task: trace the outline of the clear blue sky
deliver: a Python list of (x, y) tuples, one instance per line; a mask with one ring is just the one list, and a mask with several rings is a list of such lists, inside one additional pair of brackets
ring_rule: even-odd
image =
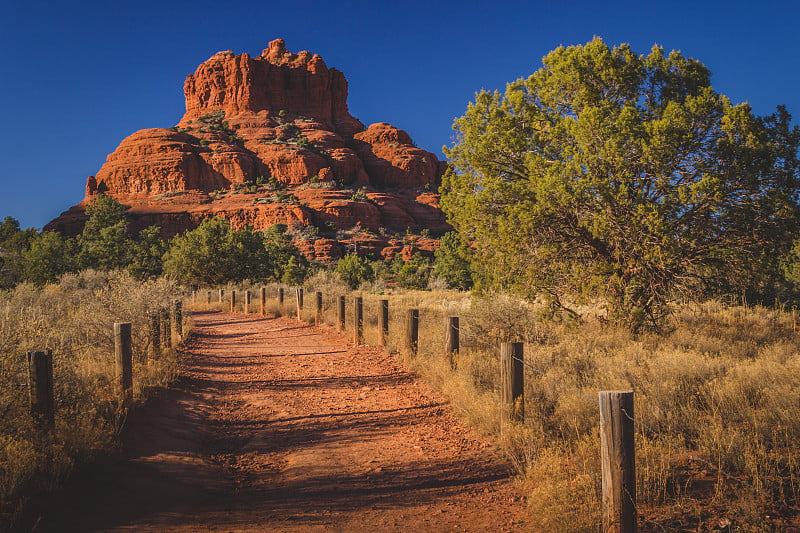
[(441, 146), (451, 142), (453, 118), (462, 114), (478, 89), (503, 89), (506, 83), (535, 71), (548, 51), (560, 45), (584, 43), (597, 34), (610, 44), (628, 42), (641, 54), (657, 43), (703, 61), (712, 71), (714, 88), (736, 102), (749, 101), (759, 115), (771, 113), (777, 104), (786, 104), (796, 119), (800, 117), (800, 1), (586, 1), (374, 1), (168, 1), (67, 1), (5, 0), (0, 15), (0, 97), (3, 119), (0, 129), (0, 218), (10, 214), (25, 226), (39, 227), (82, 199), (86, 176), (94, 174), (123, 138), (141, 128), (174, 126), (184, 112), (182, 81), (202, 62), (221, 49), (258, 54), (272, 39), (283, 37), (291, 51), (309, 50), (322, 56), (328, 65), (344, 72), (350, 84), (349, 111), (367, 124), (384, 120), (408, 131), (419, 146), (441, 155)]

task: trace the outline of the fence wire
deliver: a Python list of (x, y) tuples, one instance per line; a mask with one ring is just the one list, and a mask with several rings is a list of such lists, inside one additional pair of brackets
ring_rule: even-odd
[[(642, 421), (628, 414), (625, 409), (622, 409), (623, 414), (633, 423), (649, 433), (654, 437), (665, 443), (669, 448), (673, 456), (681, 453), (685, 454), (691, 460), (707, 466), (714, 470), (717, 474), (730, 480), (738, 482), (742, 486), (747, 487), (762, 496), (768, 497), (769, 495), (761, 489), (744, 479), (736, 476), (726, 471), (709, 461), (699, 457), (697, 452), (684, 447), (677, 446), (670, 440), (669, 436), (661, 432)], [(578, 391), (565, 385), (555, 378), (548, 377), (555, 385), (563, 391), (576, 392), (585, 398), (597, 401), (597, 397), (589, 394), (582, 391)], [(543, 377), (547, 377), (547, 372), (537, 368), (521, 358), (512, 356), (513, 359), (519, 362), (526, 368)]]
[[(681, 454), (686, 455), (689, 460), (706, 466), (719, 476), (737, 483), (741, 486), (748, 488), (758, 495), (768, 497), (770, 496), (762, 489), (756, 486), (743, 477), (732, 474), (719, 466), (701, 457), (698, 451), (694, 451), (684, 446), (676, 445), (673, 441), (674, 437), (664, 433), (637, 418), (632, 416), (623, 409), (624, 415), (639, 428), (641, 432), (666, 444), (672, 456)], [(548, 380), (560, 390), (576, 394), (594, 403), (598, 401), (597, 394), (590, 394), (581, 389), (569, 386), (548, 374), (547, 370), (541, 369), (521, 358), (512, 355), (513, 359), (522, 364), (525, 369)], [(459, 319), (459, 325), (452, 327), (449, 324), (446, 328), (456, 330), (461, 337), (461, 331), (469, 329), (467, 325), (462, 325), (463, 321)], [(444, 315), (448, 316), (458, 316), (456, 315)], [(290, 295), (292, 291), (287, 291)]]

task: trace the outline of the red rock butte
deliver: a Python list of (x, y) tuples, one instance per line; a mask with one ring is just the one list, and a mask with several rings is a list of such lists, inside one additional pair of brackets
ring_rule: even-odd
[(417, 249), (430, 254), (438, 242), (418, 235), (425, 228), (435, 234), (451, 229), (438, 207), (437, 188), (446, 165), (433, 154), (417, 147), (406, 132), (383, 122), (366, 127), (347, 111), (348, 84), (342, 72), (328, 67), (319, 55), (304, 51), (295, 54), (287, 51), (283, 39), (276, 39), (258, 57), (226, 51), (215, 54), (187, 77), (184, 86), (186, 112), (177, 127), (139, 130), (122, 141), (96, 174), (87, 179), (85, 198), (44, 227), (73, 236), (80, 232), (86, 219), (85, 206), (99, 193), (110, 195), (129, 207), (132, 232), (157, 223), (167, 238), (195, 227), (205, 218), (222, 215), (235, 227), (251, 226), (259, 231), (279, 222), (287, 225), (295, 243), (309, 258), (331, 261), (350, 251), (389, 257), (401, 251), (405, 257)]

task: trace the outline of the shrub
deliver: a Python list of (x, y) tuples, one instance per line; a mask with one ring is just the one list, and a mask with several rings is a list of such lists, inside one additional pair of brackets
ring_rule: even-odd
[(351, 289), (355, 289), (363, 282), (374, 281), (374, 273), (372, 266), (368, 260), (355, 254), (348, 254), (337, 262), (334, 270)]
[(269, 279), (274, 269), (273, 260), (266, 248), (261, 235), (249, 229), (234, 230), (227, 220), (217, 217), (204, 220), (196, 229), (175, 238), (164, 258), (164, 272), (170, 277), (188, 285), (197, 284), (212, 286), (249, 279)]
[(438, 277), (446, 281), (451, 288), (456, 288), (462, 290), (468, 290), (472, 285), (472, 281), (469, 263), (467, 259), (468, 249), (460, 240), (458, 233), (454, 232), (447, 232), (440, 240), (440, 246), (435, 252), (435, 258), (433, 272), (433, 276)]
[(93, 199), (86, 209), (89, 218), (85, 224), (82, 232), (78, 238), (79, 251), (78, 260), (80, 267), (107, 270), (123, 268), (131, 262), (131, 240), (127, 233), (127, 212), (128, 206), (123, 205), (117, 200), (101, 193)]
[(356, 201), (360, 202), (368, 200), (367, 193), (367, 187), (361, 187), (351, 195), (350, 200), (352, 201)]
[(293, 193), (281, 190), (277, 190), (273, 196), (272, 201), (276, 203), (281, 203), (293, 205), (298, 205), (300, 204), (299, 200)]
[(277, 139), (284, 141), (288, 141), (297, 138), (300, 134), (300, 129), (293, 124), (288, 123), (280, 126), (277, 130)]
[(429, 260), (419, 253), (413, 255), (409, 261), (403, 261), (401, 257), (397, 255), (392, 265), (392, 269), (395, 280), (398, 286), (407, 289), (416, 289), (423, 290), (427, 288), (431, 271), (431, 265)]

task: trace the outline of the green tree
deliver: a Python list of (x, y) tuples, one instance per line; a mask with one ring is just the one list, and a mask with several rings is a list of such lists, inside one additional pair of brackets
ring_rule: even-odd
[(174, 238), (169, 249), (164, 257), (163, 269), (165, 274), (185, 284), (202, 284), (210, 286), (247, 279), (261, 280), (272, 279), (272, 260), (265, 246), (263, 237), (250, 229), (234, 230), (228, 221), (222, 218), (217, 217), (204, 220), (197, 228)]
[(399, 254), (395, 256), (392, 266), (393, 274), (397, 285), (403, 288), (422, 290), (427, 289), (432, 268), (430, 260), (418, 253), (412, 256), (410, 260), (404, 261)]
[(0, 289), (9, 288), (14, 285), (14, 273), (10, 267), (13, 261), (12, 255), (13, 253), (9, 248), (9, 242), (16, 234), (20, 232), (20, 226), (17, 220), (7, 215), (0, 225)]
[(734, 105), (711, 88), (709, 70), (697, 61), (655, 46), (648, 55), (635, 55), (627, 44), (610, 49), (599, 37), (585, 45), (558, 48), (543, 58), (543, 67), (528, 78), (509, 83), (505, 93), (481, 91), (454, 125), (458, 140), (444, 151), (454, 167), (443, 179), (441, 206), (460, 235), (476, 244), (472, 267), (480, 287), (504, 287), (531, 297), (538, 293), (549, 294), (555, 305), (565, 307), (565, 296), (593, 295), (607, 299), (613, 317), (634, 329), (646, 324), (658, 325), (670, 297), (677, 291), (714, 287), (735, 290), (754, 284), (753, 275), (777, 270), (776, 260), (787, 253), (798, 226), (798, 146), (800, 134), (784, 108), (764, 119), (754, 115), (747, 104)]
[(308, 266), (307, 262), (300, 259), (296, 256), (290, 256), (287, 262), (282, 266), (281, 282), (288, 285), (301, 285), (307, 276), (308, 270)]
[(353, 253), (347, 255), (339, 260), (334, 268), (334, 272), (340, 275), (344, 282), (352, 289), (356, 289), (363, 281), (371, 282), (376, 278), (370, 261)]
[(472, 285), (472, 280), (468, 259), (468, 247), (462, 243), (457, 232), (448, 232), (441, 237), (439, 247), (434, 253), (435, 257), (432, 275), (436, 277), (444, 279), (450, 287), (462, 290), (468, 290)]
[(24, 230), (20, 229), (20, 225), (18, 221), (12, 217), (6, 216), (0, 226), (0, 250), (7, 255), (17, 255), (30, 248), (31, 242), (39, 235), (36, 229), (32, 228), (28, 228)]
[(73, 240), (65, 238), (57, 232), (44, 232), (31, 241), (30, 249), (21, 252), (16, 269), (21, 279), (32, 282), (38, 285), (56, 281), (63, 274), (75, 270), (75, 244)]
[(21, 231), (19, 221), (10, 216), (6, 216), (3, 221), (0, 225), (0, 244), (8, 240)]
[(25, 263), (22, 256), (31, 248), (33, 242), (39, 238), (39, 234), (35, 228), (20, 229), (19, 221), (11, 217), (6, 217), (0, 225), (0, 288), (12, 288), (16, 283), (25, 279)]
[(277, 281), (282, 279), (284, 283), (295, 285), (301, 283), (307, 277), (310, 267), (309, 263), (296, 246), (292, 244), (291, 238), (287, 234), (287, 224), (275, 224), (263, 232), (264, 245), (271, 259), (267, 278)]
[(89, 216), (78, 239), (80, 250), (78, 256), (79, 264), (84, 268), (94, 268), (100, 270), (109, 270), (126, 267), (132, 261), (132, 240), (127, 233), (127, 218), (126, 213), (128, 208), (112, 197), (102, 194), (94, 198), (86, 208), (86, 212)]
[(163, 239), (158, 225), (152, 225), (139, 232), (138, 236), (133, 244), (133, 251), (131, 255), (131, 261), (127, 268), (133, 275), (139, 278), (154, 277), (161, 275), (163, 268), (163, 257), (169, 248), (169, 244)]

